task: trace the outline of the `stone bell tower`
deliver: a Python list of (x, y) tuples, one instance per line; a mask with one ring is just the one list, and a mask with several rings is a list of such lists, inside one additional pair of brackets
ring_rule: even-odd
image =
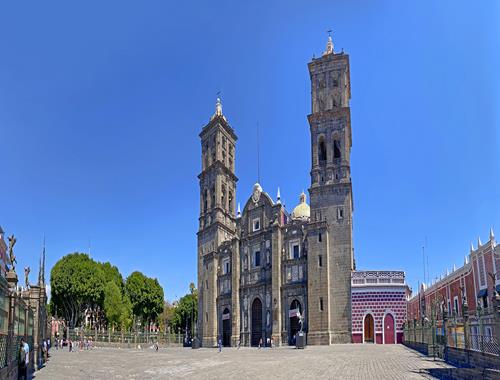
[(202, 130), (200, 134), (202, 149), (202, 172), (198, 175), (200, 186), (200, 210), (198, 238), (198, 287), (199, 295), (197, 332), (203, 346), (208, 347), (217, 345), (217, 273), (218, 265), (216, 252), (221, 243), (232, 239), (236, 233), (235, 202), (237, 178), (234, 173), (236, 136), (222, 112), (222, 104), (218, 97), (216, 104), (215, 112), (208, 123)]
[(353, 203), (350, 167), (351, 132), (349, 100), (350, 90), (349, 55), (335, 52), (332, 40), (329, 35), (325, 53), (319, 58), (313, 59), (308, 65), (311, 80), (312, 112), (308, 117), (311, 136), (311, 186), (309, 190), (310, 196), (311, 222), (309, 226), (308, 288), (309, 310), (309, 328), (308, 343), (313, 344), (351, 343), (351, 272), (353, 268), (352, 223)]

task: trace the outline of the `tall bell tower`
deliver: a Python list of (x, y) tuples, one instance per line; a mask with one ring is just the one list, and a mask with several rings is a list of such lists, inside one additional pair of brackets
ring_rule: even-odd
[(351, 343), (351, 272), (353, 268), (352, 224), (353, 202), (350, 169), (351, 133), (350, 110), (349, 106), (350, 90), (349, 55), (336, 52), (330, 35), (325, 51), (320, 58), (314, 59), (308, 64), (311, 80), (312, 112), (308, 117), (311, 136), (311, 185), (309, 189), (310, 196), (311, 218), (308, 241), (309, 247), (308, 270), (309, 327), (308, 342), (314, 344)]
[(216, 306), (217, 288), (217, 274), (218, 266), (216, 252), (221, 243), (234, 237), (236, 233), (235, 202), (237, 178), (234, 173), (235, 157), (235, 145), (237, 137), (222, 112), (222, 105), (219, 97), (216, 103), (215, 112), (207, 125), (203, 127), (200, 135), (202, 150), (202, 171), (199, 175), (200, 193), (200, 209), (198, 237), (198, 290), (199, 294), (198, 315), (198, 336), (205, 347), (215, 346), (217, 342), (217, 310)]

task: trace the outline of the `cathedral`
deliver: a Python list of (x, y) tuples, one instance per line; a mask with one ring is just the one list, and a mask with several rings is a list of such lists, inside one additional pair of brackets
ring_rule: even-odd
[(320, 58), (314, 58), (308, 64), (311, 82), (311, 114), (307, 116), (311, 134), (311, 181), (309, 189), (309, 204), (305, 193), (300, 194), (297, 205), (290, 214), (281, 202), (279, 192), (274, 200), (257, 182), (242, 210), (235, 206), (237, 177), (234, 173), (237, 135), (223, 114), (221, 101), (217, 99), (215, 112), (200, 134), (202, 153), (202, 170), (198, 177), (200, 186), (200, 210), (198, 238), (198, 285), (199, 297), (197, 334), (203, 347), (214, 347), (220, 338), (224, 346), (254, 346), (271, 341), (276, 345), (292, 344), (301, 325), (306, 334), (307, 344), (322, 345), (351, 342), (351, 274), (354, 265), (352, 237), (353, 200), (350, 167), (351, 136), (350, 113), (350, 83), (349, 56), (343, 52), (335, 52), (332, 40), (329, 36), (326, 49)]

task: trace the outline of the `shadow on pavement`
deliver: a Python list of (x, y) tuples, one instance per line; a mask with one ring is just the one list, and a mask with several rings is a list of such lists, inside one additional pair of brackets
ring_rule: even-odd
[(500, 371), (490, 369), (472, 368), (432, 368), (425, 371), (431, 376), (438, 379), (449, 380), (461, 380), (478, 379), (491, 380), (495, 379), (500, 379)]

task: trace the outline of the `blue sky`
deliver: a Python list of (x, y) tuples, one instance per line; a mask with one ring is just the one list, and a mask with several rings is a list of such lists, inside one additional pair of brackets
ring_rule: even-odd
[(310, 86), (306, 62), (324, 50), (327, 29), (332, 28), (335, 47), (351, 54), (352, 173), (355, 205), (354, 238), (357, 269), (404, 269), (413, 288), (423, 276), (422, 247), (426, 239), (431, 278), (462, 262), (471, 241), (486, 240), (491, 225), (500, 237), (500, 5), (496, 2), (376, 2), (372, 1), (236, 2), (95, 1), (79, 2), (53, 1), (27, 4), (15, 2), (0, 5), (0, 161), (2, 184), (0, 191), (0, 226), (18, 237), (17, 252), (20, 268), (31, 264), (33, 281), (44, 234), (47, 240), (47, 268), (68, 252), (91, 250), (93, 259), (115, 263), (125, 276), (137, 269), (160, 280), (168, 299), (182, 296), (196, 277), (196, 235), (199, 205), (197, 176), (201, 167), (198, 134), (213, 112), (216, 92), (222, 91), (224, 112), (239, 137), (237, 148), (238, 201), (244, 204), (256, 179), (256, 124), (260, 124), (261, 148), (261, 184), (274, 198), (278, 185), (289, 210), (297, 203), (300, 191), (308, 188), (310, 164), (309, 129), (306, 116), (310, 111)]

